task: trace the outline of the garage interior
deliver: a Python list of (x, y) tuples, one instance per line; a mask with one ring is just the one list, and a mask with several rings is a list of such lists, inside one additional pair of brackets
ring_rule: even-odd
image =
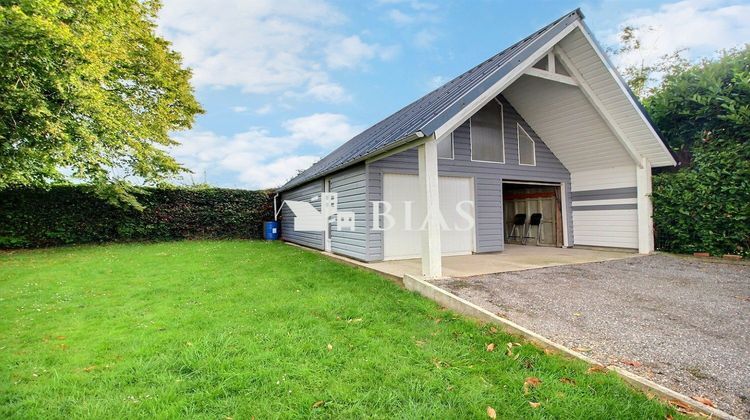
[[(529, 246), (563, 247), (563, 234), (562, 211), (559, 185), (552, 185), (525, 183), (518, 181), (503, 182), (503, 208), (505, 235), (505, 244), (519, 244), (524, 243)], [(521, 228), (514, 230), (514, 217), (519, 214), (526, 214), (526, 224)], [(529, 226), (530, 219), (534, 213), (542, 213), (541, 226)], [(520, 236), (526, 236), (526, 240), (518, 237), (520, 230)], [(538, 241), (537, 240), (537, 229), (539, 230)]]

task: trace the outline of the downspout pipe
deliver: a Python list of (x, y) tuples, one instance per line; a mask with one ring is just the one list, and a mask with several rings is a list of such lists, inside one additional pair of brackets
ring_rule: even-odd
[(277, 192), (274, 196), (273, 199), (274, 217), (274, 221), (277, 221), (278, 216), (277, 205), (277, 199), (280, 194), (280, 193)]

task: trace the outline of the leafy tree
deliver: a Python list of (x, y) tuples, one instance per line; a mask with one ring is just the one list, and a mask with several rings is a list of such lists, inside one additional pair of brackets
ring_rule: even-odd
[(662, 82), (644, 102), (646, 108), (668, 143), (678, 153), (683, 163), (689, 163), (691, 148), (702, 140), (718, 139), (729, 140), (745, 143), (750, 139), (750, 43), (745, 48), (725, 51), (716, 59), (710, 60), (706, 59), (682, 71), (667, 75)]
[[(669, 54), (663, 55), (653, 62), (648, 62), (642, 53), (642, 42), (639, 36), (643, 29), (631, 26), (625, 26), (619, 34), (620, 46), (607, 48), (612, 55), (629, 55), (637, 60), (634, 64), (622, 66), (619, 70), (632, 91), (637, 96), (642, 99), (651, 94), (655, 86), (659, 84), (661, 76), (679, 73), (689, 66), (688, 60), (683, 57), (684, 50), (677, 50)], [(650, 31), (654, 29), (648, 28), (644, 31)]]
[(181, 58), (163, 38), (156, 36), (154, 20), (160, 5), (156, 0), (0, 0), (0, 157), (0, 187), (43, 185), (67, 180), (70, 176), (105, 188), (113, 196), (127, 195), (122, 178), (136, 177), (148, 184), (159, 184), (185, 169), (164, 151), (167, 146), (177, 144), (167, 135), (171, 131), (190, 128), (197, 113), (203, 112), (189, 83), (191, 71), (181, 67)]
[(713, 61), (706, 59), (682, 71), (667, 75), (659, 86), (643, 102), (670, 147), (677, 152), (683, 168), (675, 172), (665, 172), (655, 176), (652, 198), (654, 203), (654, 221), (662, 249), (680, 252), (707, 251), (716, 255), (730, 253), (750, 256), (750, 140), (750, 45), (742, 49), (726, 51)]

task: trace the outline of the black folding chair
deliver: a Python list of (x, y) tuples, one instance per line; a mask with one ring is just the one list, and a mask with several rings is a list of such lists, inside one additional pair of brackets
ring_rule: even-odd
[(508, 236), (508, 240), (511, 240), (513, 238), (517, 239), (521, 243), (523, 243), (525, 234), (526, 214), (524, 213), (522, 214), (516, 214), (514, 217), (512, 230)]
[[(540, 242), (541, 236), (541, 226), (543, 218), (542, 213), (532, 213), (529, 223), (523, 238), (523, 244), (525, 245), (528, 239), (536, 239), (536, 245), (538, 246)], [(536, 226), (536, 233), (534, 236), (530, 236), (532, 227)]]

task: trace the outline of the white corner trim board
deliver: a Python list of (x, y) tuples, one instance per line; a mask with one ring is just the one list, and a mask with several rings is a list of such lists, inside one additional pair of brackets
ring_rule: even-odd
[(426, 211), (426, 228), (421, 233), (422, 237), (421, 258), (423, 276), (433, 279), (442, 277), (440, 223), (438, 160), (436, 135), (434, 135), (418, 148), (418, 165), (420, 200), (424, 203)]

